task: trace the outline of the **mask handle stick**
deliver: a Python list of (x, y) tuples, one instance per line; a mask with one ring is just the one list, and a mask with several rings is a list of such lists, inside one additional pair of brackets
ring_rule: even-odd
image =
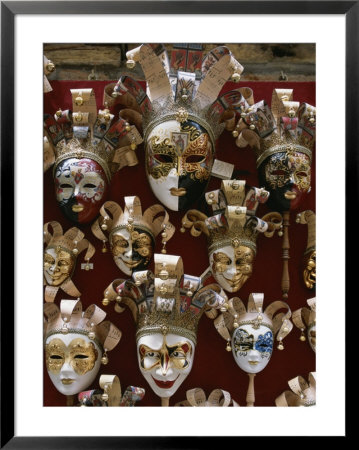
[(286, 300), (288, 299), (288, 294), (290, 286), (290, 282), (288, 266), (290, 244), (289, 243), (289, 239), (288, 228), (290, 224), (290, 212), (286, 210), (283, 214), (283, 234), (282, 253), (283, 265), (282, 280), (281, 284), (283, 299)]
[(75, 402), (75, 395), (67, 395), (66, 398), (66, 406), (74, 406)]
[(164, 407), (168, 407), (169, 405), (169, 401), (170, 397), (161, 397), (161, 406)]
[(253, 373), (248, 373), (249, 378), (249, 382), (247, 394), (246, 399), (247, 405), (245, 406), (249, 407), (253, 407), (254, 405), (255, 400), (254, 385), (254, 380), (255, 374)]

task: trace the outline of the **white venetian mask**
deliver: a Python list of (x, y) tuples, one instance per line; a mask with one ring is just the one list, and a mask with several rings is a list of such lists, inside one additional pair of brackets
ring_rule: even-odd
[(273, 349), (273, 332), (267, 327), (262, 325), (254, 329), (252, 324), (240, 324), (238, 328), (236, 328), (232, 336), (232, 352), (237, 365), (243, 370), (248, 373), (257, 373), (263, 370), (268, 363), (271, 357)]
[(192, 341), (182, 336), (172, 334), (162, 335), (160, 332), (155, 334), (142, 336), (137, 343), (139, 368), (144, 377), (156, 395), (162, 398), (167, 398), (172, 396), (177, 390), (191, 371), (194, 357), (195, 345)]
[(198, 124), (191, 120), (181, 123), (174, 120), (170, 120), (156, 126), (150, 133), (146, 142), (146, 170), (148, 179), (154, 195), (168, 208), (175, 211), (184, 210), (200, 198), (204, 191), (209, 180), (214, 158), (212, 146), (208, 133)]
[(46, 365), (50, 379), (58, 391), (65, 395), (74, 395), (84, 390), (90, 386), (98, 373), (101, 363), (102, 352), (98, 345), (86, 335), (74, 333), (70, 333), (66, 335), (60, 333), (52, 335), (47, 338), (45, 347), (46, 359)]

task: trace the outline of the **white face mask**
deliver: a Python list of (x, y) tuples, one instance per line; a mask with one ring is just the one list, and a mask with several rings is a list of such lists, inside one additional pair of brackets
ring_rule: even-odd
[(308, 329), (307, 334), (309, 343), (313, 351), (316, 352), (316, 326), (315, 324), (309, 328)]
[(158, 332), (157, 334), (142, 336), (137, 343), (138, 359), (140, 370), (146, 380), (154, 392), (161, 398), (167, 398), (172, 396), (177, 390), (191, 371), (194, 356), (195, 344), (190, 340), (182, 336), (171, 334), (164, 336)]
[(131, 275), (133, 271), (144, 270), (146, 269), (153, 254), (154, 246), (153, 240), (148, 233), (135, 227), (134, 231), (130, 232), (125, 229), (122, 229), (114, 233), (111, 237), (111, 250), (113, 255), (114, 261), (120, 270), (127, 275)]
[(235, 248), (231, 245), (227, 245), (215, 250), (209, 254), (209, 261), (213, 276), (223, 289), (229, 292), (234, 292), (238, 291), (252, 274), (252, 264), (254, 257), (254, 251), (248, 247), (242, 246)]
[(182, 124), (173, 119), (155, 126), (147, 138), (146, 147), (146, 172), (153, 193), (164, 206), (174, 211), (184, 210), (200, 198), (208, 183), (214, 159), (212, 147), (209, 136), (197, 123), (189, 120)]
[(89, 339), (86, 335), (71, 333), (64, 335), (60, 333), (49, 336), (46, 341), (45, 351), (46, 353), (46, 364), (49, 376), (52, 382), (58, 391), (65, 395), (74, 395), (88, 388), (93, 382), (98, 373), (101, 363), (102, 352), (95, 342)]
[(254, 329), (251, 324), (240, 324), (238, 328), (234, 331), (232, 338), (232, 352), (237, 365), (243, 370), (248, 373), (257, 373), (263, 370), (269, 362), (273, 349), (273, 333), (267, 326), (261, 326), (257, 329)]

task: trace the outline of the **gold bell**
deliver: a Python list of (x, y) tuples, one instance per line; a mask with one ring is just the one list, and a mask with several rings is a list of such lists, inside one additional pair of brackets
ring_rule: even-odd
[(180, 229), (181, 234), (182, 233), (185, 233), (186, 229), (182, 226)]
[(159, 273), (159, 278), (162, 280), (167, 280), (169, 278), (169, 274), (167, 270), (166, 269), (162, 269)]
[(130, 146), (131, 150), (136, 150), (137, 146), (135, 143), (131, 143)]
[(110, 396), (106, 393), (103, 393), (101, 397), (102, 400), (106, 402), (108, 401), (109, 397)]
[(256, 125), (252, 124), (249, 126), (250, 130), (255, 130), (255, 126)]
[(117, 91), (113, 91), (111, 94), (111, 97), (116, 98), (120, 95), (119, 94)]
[(103, 252), (101, 253), (106, 253), (107, 251), (106, 242), (107, 241), (103, 240), (103, 247), (101, 251)]
[(132, 69), (134, 68), (136, 63), (135, 62), (133, 59), (130, 59), (126, 61), (126, 65), (128, 69)]
[(65, 326), (63, 326), (61, 330), (61, 333), (66, 335), (66, 333), (67, 335), (69, 331), (67, 327)]
[(101, 359), (101, 363), (104, 365), (107, 365), (109, 361), (108, 356), (107, 358), (107, 353), (105, 352)]
[(109, 299), (108, 298), (104, 298), (102, 301), (102, 303), (105, 307), (106, 306), (109, 304)]
[(283, 350), (284, 349), (284, 345), (283, 345), (282, 341), (280, 341), (277, 347), (279, 351), (280, 350)]
[(75, 102), (77, 106), (81, 106), (84, 102), (83, 98), (79, 95), (80, 96), (76, 97)]
[(49, 61), (46, 66), (46, 70), (49, 72), (53, 72), (55, 69), (55, 64), (51, 61), (49, 59)]
[(235, 138), (237, 138), (239, 134), (237, 130), (233, 130), (232, 132), (232, 136)]
[(232, 74), (231, 79), (233, 82), (238, 83), (240, 81), (241, 77), (239, 73), (236, 72)]
[(62, 111), (60, 107), (58, 111), (56, 111), (56, 115), (57, 117), (61, 117), (62, 115)]
[(108, 227), (107, 227), (106, 223), (104, 223), (101, 225), (101, 229), (105, 231), (105, 229), (106, 231)]
[(127, 121), (125, 125), (125, 130), (128, 131), (132, 130), (131, 129), (131, 127), (129, 123)]
[(87, 263), (85, 266), (85, 270), (88, 271), (90, 270), (90, 265)]
[(306, 342), (306, 337), (304, 333), (304, 331), (302, 328), (301, 332), (300, 341), (304, 342), (305, 340)]
[(291, 109), (288, 114), (289, 114), (289, 117), (293, 118), (295, 115), (295, 111), (292, 109)]
[(81, 122), (83, 117), (82, 118), (82, 114), (80, 113), (79, 113), (75, 115), (75, 118), (76, 122)]
[(313, 117), (312, 116), (309, 120), (309, 122), (313, 124), (315, 122), (315, 118)]
[(95, 332), (91, 331), (88, 333), (89, 340), (90, 338), (91, 340), (95, 339), (96, 335), (95, 336)]
[(77, 255), (78, 253), (78, 249), (76, 248), (74, 248), (72, 252), (73, 252), (74, 255)]
[(227, 341), (226, 351), (228, 351), (228, 352), (232, 350), (231, 346), (229, 341)]

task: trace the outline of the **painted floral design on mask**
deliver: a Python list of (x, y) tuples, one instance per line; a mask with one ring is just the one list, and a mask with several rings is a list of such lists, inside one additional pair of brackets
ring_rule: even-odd
[(51, 336), (47, 339), (45, 347), (45, 358), (47, 370), (51, 380), (58, 391), (65, 395), (71, 395), (76, 394), (89, 386), (95, 378), (99, 370), (102, 353), (88, 337), (83, 335), (71, 333), (65, 336), (60, 334)]
[(69, 158), (59, 163), (56, 168), (55, 177), (56, 198), (63, 213), (70, 220), (77, 223), (87, 223), (93, 220), (98, 213), (101, 205), (107, 194), (108, 184), (105, 172), (99, 163), (90, 159), (84, 158), (85, 159)]
[(253, 327), (251, 323), (247, 325), (241, 325), (241, 327), (236, 329), (232, 337), (232, 343), (233, 355), (239, 367), (248, 373), (259, 373), (268, 364), (273, 350), (273, 333), (263, 326)]
[(298, 208), (303, 199), (310, 189), (311, 179), (311, 174), (310, 159), (305, 153), (295, 152), (286, 152), (276, 153), (268, 157), (259, 168), (259, 178), (260, 182), (270, 193), (268, 204), (273, 208), (283, 211)]
[(135, 227), (134, 231), (130, 232), (127, 229), (123, 229), (114, 233), (111, 238), (111, 250), (116, 264), (123, 273), (130, 275), (135, 270), (145, 270), (148, 265), (150, 260), (152, 257), (154, 249), (154, 242), (150, 235), (145, 231)]
[(184, 209), (197, 200), (203, 193), (209, 180), (213, 162), (213, 151), (209, 136), (201, 126), (191, 120), (181, 123), (173, 120), (160, 124), (153, 129), (148, 138), (146, 148), (147, 174), (152, 189), (157, 198), (167, 207), (173, 210), (180, 210)]
[(60, 286), (67, 278), (71, 276), (75, 263), (73, 256), (67, 251), (59, 247), (54, 248), (50, 247), (45, 250), (44, 257), (44, 274), (47, 284), (51, 286)]

